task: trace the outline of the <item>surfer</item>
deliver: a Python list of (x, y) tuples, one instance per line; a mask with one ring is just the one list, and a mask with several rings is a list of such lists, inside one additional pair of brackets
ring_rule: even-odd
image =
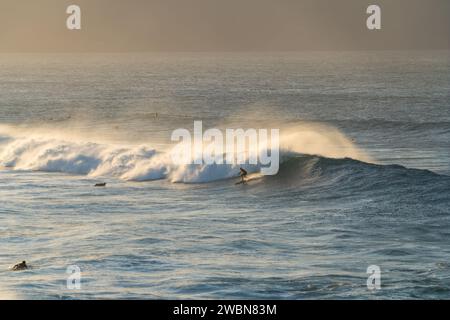
[(26, 261), (22, 261), (24, 262), (15, 265), (12, 269), (14, 271), (18, 271), (27, 270), (28, 268), (27, 263), (26, 265)]
[(246, 181), (245, 178), (247, 177), (248, 173), (245, 169), (241, 168), (240, 167), (240, 172), (241, 182), (243, 185)]

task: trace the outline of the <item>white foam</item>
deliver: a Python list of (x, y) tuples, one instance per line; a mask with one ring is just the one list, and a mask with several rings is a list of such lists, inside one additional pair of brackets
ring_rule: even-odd
[[(193, 183), (203, 183), (231, 178), (239, 176), (239, 165), (174, 165), (169, 152), (157, 151), (149, 145), (136, 146), (132, 145), (116, 145), (79, 141), (72, 139), (53, 139), (50, 134), (36, 134), (26, 130), (26, 136), (17, 129), (7, 129), (0, 127), (0, 166), (8, 167), (18, 170), (57, 172), (85, 175), (92, 177), (116, 177), (124, 180), (139, 181), (166, 179), (172, 182)], [(313, 154), (334, 158), (347, 157), (363, 160), (367, 160), (363, 153), (348, 139), (335, 129), (323, 126), (304, 125), (300, 127), (286, 129), (282, 135), (281, 142), (285, 153), (290, 152)], [(260, 166), (247, 167), (250, 173), (259, 172)]]
[(174, 166), (168, 153), (159, 153), (149, 146), (128, 147), (124, 146), (114, 146), (92, 143), (79, 143), (63, 141), (52, 139), (17, 138), (0, 145), (0, 165), (18, 170), (57, 172), (85, 175), (93, 177), (115, 177), (126, 180), (141, 181), (161, 179), (168, 179), (173, 182), (197, 183), (213, 181), (233, 177), (239, 173), (239, 168), (235, 166), (197, 165)]

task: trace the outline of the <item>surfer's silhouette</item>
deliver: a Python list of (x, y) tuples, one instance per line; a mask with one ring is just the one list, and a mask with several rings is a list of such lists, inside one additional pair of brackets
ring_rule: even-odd
[(12, 269), (14, 271), (22, 271), (28, 269), (28, 267), (26, 263), (26, 261), (22, 261), (24, 262), (15, 265)]
[(246, 183), (246, 180), (245, 180), (248, 174), (248, 173), (245, 169), (241, 168), (240, 167), (240, 172), (241, 182), (242, 184)]

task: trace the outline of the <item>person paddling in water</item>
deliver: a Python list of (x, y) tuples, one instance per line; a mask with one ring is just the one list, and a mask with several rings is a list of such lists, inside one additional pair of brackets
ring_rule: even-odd
[(241, 182), (242, 184), (246, 183), (245, 177), (246, 178), (248, 174), (248, 173), (245, 169), (241, 168), (240, 167), (240, 172)]

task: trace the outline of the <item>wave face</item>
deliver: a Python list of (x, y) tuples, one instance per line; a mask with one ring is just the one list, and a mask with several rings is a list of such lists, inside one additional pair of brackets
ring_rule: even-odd
[[(348, 158), (336, 159), (310, 155), (292, 155), (284, 160), (281, 165), (280, 172), (277, 177), (266, 177), (267, 181), (271, 183), (275, 183), (280, 182), (287, 186), (300, 187), (306, 184), (324, 188), (328, 188), (332, 187), (335, 192), (342, 191), (375, 192), (379, 190), (384, 192), (391, 189), (403, 192), (407, 191), (419, 186), (423, 186), (429, 183), (433, 184), (437, 182), (441, 183), (443, 189), (448, 188), (450, 181), (450, 177), (444, 175), (440, 175), (428, 170), (411, 169), (398, 165), (381, 165), (368, 163)], [(436, 193), (437, 189), (430, 189), (430, 192)]]

